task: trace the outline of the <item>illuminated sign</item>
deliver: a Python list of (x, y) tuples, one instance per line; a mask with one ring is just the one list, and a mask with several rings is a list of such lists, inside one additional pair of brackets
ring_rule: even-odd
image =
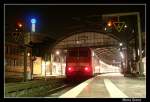
[(125, 22), (113, 22), (115, 28), (118, 32), (122, 32), (121, 31), (123, 28), (125, 24)]

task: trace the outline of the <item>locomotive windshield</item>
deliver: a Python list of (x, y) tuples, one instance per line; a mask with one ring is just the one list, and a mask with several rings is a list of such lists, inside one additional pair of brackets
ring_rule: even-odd
[(69, 56), (72, 57), (78, 57), (78, 53), (75, 51), (69, 51)]
[(72, 57), (88, 57), (88, 51), (84, 50), (86, 51), (78, 50), (80, 51), (69, 51), (69, 56)]
[(82, 57), (88, 57), (88, 51), (79, 51), (79, 56)]

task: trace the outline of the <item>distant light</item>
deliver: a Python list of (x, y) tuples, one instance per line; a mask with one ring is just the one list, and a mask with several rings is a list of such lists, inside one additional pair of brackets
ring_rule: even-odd
[(127, 25), (126, 25), (123, 27), (127, 28)]
[(36, 23), (36, 19), (32, 18), (31, 21), (32, 24), (35, 24)]
[(132, 33), (134, 33), (134, 29), (133, 28)]
[(18, 24), (18, 25), (21, 29), (22, 25), (22, 24)]
[(118, 45), (122, 46), (124, 44), (121, 43)]
[(58, 51), (56, 51), (56, 54), (59, 55), (61, 53)]
[(111, 25), (112, 27), (112, 24), (110, 20), (107, 25), (110, 27)]
[(81, 41), (76, 41), (77, 44), (81, 43), (79, 42)]
[(107, 31), (106, 26), (104, 30), (106, 31), (106, 29)]
[(108, 26), (111, 26), (110, 22), (109, 24), (108, 22)]
[(49, 65), (50, 63), (50, 61), (48, 61), (47, 60), (46, 65)]
[(17, 28), (16, 31), (18, 30)]
[(30, 53), (28, 51), (27, 55), (30, 56)]

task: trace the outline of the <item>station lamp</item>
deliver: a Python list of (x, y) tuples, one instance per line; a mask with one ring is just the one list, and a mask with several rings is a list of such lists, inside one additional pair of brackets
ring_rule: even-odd
[(32, 18), (31, 21), (32, 24), (35, 24), (36, 23), (36, 19)]
[(127, 28), (127, 25), (125, 25), (124, 28)]
[(21, 22), (17, 22), (16, 25), (15, 31), (17, 32), (21, 32), (23, 29), (23, 23)]
[(110, 20), (107, 24), (108, 27), (111, 27), (112, 26), (112, 22)]
[(22, 24), (19, 24), (20, 29), (22, 26)]
[(35, 32), (35, 29), (36, 19), (34, 18), (31, 19), (32, 29), (31, 28), (32, 32)]
[(22, 23), (18, 22), (17, 25), (18, 28), (22, 28), (23, 27)]
[(56, 51), (56, 55), (59, 55), (61, 53), (58, 51)]
[(30, 56), (30, 53), (28, 51), (27, 56)]
[(124, 44), (121, 43), (118, 45), (122, 46)]

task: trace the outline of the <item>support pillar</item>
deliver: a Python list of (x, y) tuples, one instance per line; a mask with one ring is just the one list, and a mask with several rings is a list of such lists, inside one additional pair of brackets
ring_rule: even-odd
[(30, 59), (31, 63), (30, 61), (31, 66), (30, 64), (31, 70), (31, 81), (33, 78), (33, 62), (34, 60), (32, 58), (32, 51), (31, 54)]
[(49, 57), (51, 57), (50, 62), (50, 75), (52, 75), (53, 62), (53, 54), (51, 52), (51, 56)]
[(33, 61), (31, 61), (31, 79), (32, 81), (34, 77), (33, 76)]
[(46, 79), (46, 58), (45, 60), (45, 81)]
[(136, 64), (135, 72), (138, 73), (139, 73), (139, 69), (138, 60), (139, 59), (138, 56), (138, 39), (136, 35), (135, 40), (135, 51), (134, 49), (135, 53), (134, 51), (135, 55), (135, 66)]
[(138, 61), (139, 65), (139, 72), (140, 76), (141, 76), (145, 75), (143, 74), (144, 70), (144, 63), (142, 61), (142, 40), (141, 27), (140, 17), (140, 13), (138, 13), (137, 16), (138, 30), (138, 36), (139, 40), (138, 38), (139, 42), (139, 63)]
[(28, 81), (27, 80), (27, 49), (25, 45), (24, 54), (24, 82)]
[(131, 68), (129, 63), (130, 61), (130, 57), (131, 57), (129, 52), (130, 52), (129, 46), (127, 44), (126, 51), (126, 61), (127, 73), (130, 74), (131, 74)]

